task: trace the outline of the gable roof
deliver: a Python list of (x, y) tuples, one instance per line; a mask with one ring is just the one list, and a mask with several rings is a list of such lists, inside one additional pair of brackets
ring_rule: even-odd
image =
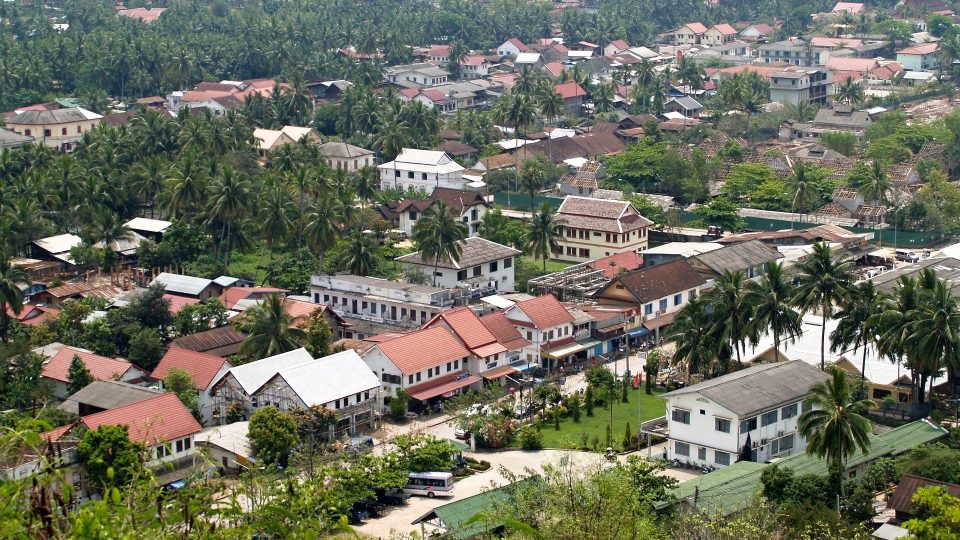
[(452, 188), (436, 187), (426, 200), (412, 199), (405, 199), (401, 201), (396, 211), (401, 213), (407, 211), (412, 208), (418, 211), (422, 212), (429, 208), (439, 200), (443, 200), (451, 210), (463, 213), (465, 209), (477, 206), (490, 206), (479, 192), (462, 190)]
[(69, 382), (68, 371), (74, 356), (78, 356), (90, 372), (93, 378), (101, 380), (110, 380), (122, 375), (131, 369), (141, 370), (140, 368), (125, 360), (98, 355), (89, 351), (68, 346), (62, 346), (54, 356), (44, 362), (41, 376), (50, 379), (63, 382)]
[(79, 420), (87, 429), (94, 430), (104, 425), (127, 425), (130, 441), (145, 443), (148, 447), (159, 443), (172, 441), (202, 431), (200, 425), (176, 395), (172, 393), (166, 393), (161, 395), (83, 417)]
[(102, 115), (78, 107), (77, 107), (50, 110), (26, 110), (6, 120), (8, 125), (51, 125), (103, 119)]
[(673, 261), (644, 268), (618, 276), (604, 287), (594, 293), (594, 297), (602, 297), (605, 290), (612, 286), (621, 285), (634, 296), (638, 303), (645, 304), (684, 291), (704, 285), (707, 281), (685, 259), (678, 259)]
[(355, 158), (373, 155), (372, 151), (343, 142), (332, 141), (321, 144), (319, 148), (321, 155), (327, 157), (350, 158)]
[(498, 342), (511, 351), (521, 349), (526, 346), (530, 345), (530, 341), (526, 340), (509, 320), (503, 312), (497, 311), (484, 316), (480, 318), (481, 323), (493, 334)]
[(785, 257), (780, 252), (769, 247), (759, 240), (750, 240), (696, 255), (692, 258), (716, 273), (721, 274), (727, 270), (732, 272), (743, 271)]
[(448, 330), (441, 326), (418, 330), (377, 344), (376, 347), (405, 375), (413, 374), (428, 368), (443, 364), (453, 360), (468, 357), (470, 353), (459, 340)]
[(464, 306), (441, 312), (436, 315), (424, 325), (425, 329), (444, 323), (466, 346), (470, 351), (479, 357), (485, 357), (508, 350), (499, 343), (497, 339), (470, 308)]
[(569, 81), (555, 85), (554, 89), (564, 100), (571, 99), (578, 97), (585, 97), (587, 94), (585, 90), (575, 81)]
[(231, 368), (213, 384), (217, 385), (231, 374), (248, 395), (252, 395), (281, 370), (315, 360), (304, 347)]
[(192, 296), (198, 296), (208, 287), (214, 282), (205, 278), (163, 272), (158, 274), (151, 284), (159, 283), (164, 285), (166, 293), (184, 294)]
[(557, 215), (563, 220), (568, 227), (615, 233), (624, 233), (651, 225), (651, 221), (638, 214), (629, 211), (632, 207), (630, 202), (569, 195), (563, 201), (557, 211)]
[(526, 52), (530, 50), (528, 46), (522, 42), (518, 38), (510, 38), (505, 42), (514, 46), (521, 52)]
[(710, 29), (715, 29), (723, 35), (734, 35), (738, 32), (734, 27), (729, 24), (725, 23), (719, 23), (721, 24), (716, 24)]
[(378, 375), (373, 373), (353, 349), (347, 350), (279, 370), (272, 378), (280, 376), (307, 406), (326, 404), (343, 397), (378, 388), (380, 384)]
[(831, 57), (824, 66), (828, 69), (835, 71), (867, 72), (876, 67), (879, 63), (876, 59), (870, 58)]
[(241, 287), (237, 286), (228, 288), (220, 295), (219, 299), (223, 302), (227, 309), (232, 309), (241, 301), (255, 295), (262, 297), (271, 294), (282, 294), (291, 292), (285, 289), (269, 287)]
[(396, 261), (411, 264), (427, 265), (450, 269), (463, 269), (498, 260), (519, 255), (521, 251), (491, 241), (480, 237), (469, 237), (459, 242), (461, 249), (460, 261), (454, 262), (447, 257), (440, 258), (439, 262), (432, 260), (425, 261), (420, 251), (402, 256), (395, 259)]
[(896, 54), (913, 55), (924, 55), (933, 54), (937, 52), (939, 46), (939, 42), (929, 42), (931, 43), (926, 43), (909, 47), (896, 51)]
[(690, 394), (699, 394), (715, 402), (739, 416), (748, 416), (774, 407), (803, 399), (814, 385), (831, 379), (828, 374), (801, 360), (764, 364), (750, 367), (671, 392), (665, 393), (661, 397), (665, 399)]
[(643, 256), (633, 251), (627, 251), (622, 253), (618, 253), (591, 261), (589, 265), (596, 270), (600, 270), (605, 278), (612, 279), (618, 274), (621, 269), (629, 272), (640, 268), (643, 263)]
[(72, 234), (61, 234), (53, 236), (34, 240), (33, 244), (52, 254), (58, 254), (68, 252), (74, 247), (81, 245), (83, 242), (80, 237)]
[(560, 302), (551, 293), (534, 298), (517, 302), (514, 308), (518, 309), (526, 315), (536, 328), (541, 329), (545, 329), (568, 323), (573, 322), (574, 318)]
[(677, 30), (685, 27), (689, 29), (693, 32), (697, 34), (701, 34), (707, 31), (707, 27), (703, 24), (698, 22), (694, 22), (690, 23), (687, 23), (681, 26)]
[(887, 507), (893, 509), (899, 513), (912, 514), (913, 504), (913, 496), (919, 488), (928, 487), (941, 487), (951, 495), (955, 497), (960, 497), (960, 485), (943, 482), (915, 475), (904, 474), (898, 483), (895, 491), (887, 503)]
[(176, 338), (172, 341), (172, 345), (200, 352), (205, 352), (219, 356), (228, 356), (237, 352), (245, 337), (230, 324), (220, 327)]
[(162, 380), (169, 374), (171, 369), (179, 369), (189, 373), (196, 389), (202, 391), (209, 387), (215, 376), (225, 365), (231, 367), (230, 363), (221, 357), (176, 346), (171, 346), (163, 356), (151, 374), (151, 379)]
[(83, 404), (106, 410), (112, 409), (154, 397), (163, 394), (162, 390), (111, 380), (96, 380), (67, 397), (65, 401), (58, 406), (59, 409), (79, 415), (79, 405)]

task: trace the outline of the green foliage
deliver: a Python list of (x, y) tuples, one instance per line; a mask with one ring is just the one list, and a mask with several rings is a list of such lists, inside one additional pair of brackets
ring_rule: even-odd
[(899, 474), (913, 474), (948, 483), (960, 483), (960, 451), (940, 443), (936, 443), (915, 448), (897, 459), (897, 470)]
[(593, 386), (589, 384), (585, 392), (585, 407), (587, 416), (590, 417), (595, 416), (593, 411), (595, 403), (594, 404)]
[(199, 422), (201, 418), (201, 412), (199, 408), (198, 390), (191, 376), (187, 371), (177, 368), (171, 368), (163, 381), (164, 389), (177, 395), (181, 402)]
[(857, 151), (857, 141), (856, 137), (853, 133), (834, 131), (830, 131), (822, 134), (818, 140), (824, 147), (828, 148), (847, 156), (851, 156)]
[(248, 436), (257, 459), (265, 464), (271, 464), (281, 462), (295, 446), (299, 440), (297, 421), (289, 414), (279, 410), (273, 406), (258, 408), (250, 418)]
[(294, 409), (290, 412), (297, 424), (298, 433), (301, 441), (316, 441), (329, 439), (331, 434), (331, 428), (335, 427), (338, 419), (338, 415), (335, 411), (323, 406), (312, 405), (306, 409), (298, 408)]
[(172, 319), (172, 327), (178, 336), (188, 335), (223, 326), (227, 323), (228, 319), (226, 307), (219, 299), (210, 299), (203, 303), (191, 304), (184, 305)]
[(323, 314), (323, 310), (318, 308), (311, 313), (309, 320), (306, 324), (304, 329), (306, 333), (305, 346), (310, 353), (315, 358), (320, 358), (331, 354), (333, 339), (332, 332)]
[(407, 407), (410, 399), (410, 396), (404, 390), (397, 388), (397, 395), (390, 400), (389, 407), (391, 418), (396, 421), (402, 420), (407, 411)]
[(170, 301), (164, 298), (165, 288), (160, 284), (154, 284), (131, 298), (125, 314), (132, 320), (147, 328), (163, 331), (171, 324), (172, 318), (170, 312)]
[(647, 196), (643, 194), (638, 193), (631, 196), (627, 199), (640, 214), (646, 218), (654, 222), (654, 226), (662, 225), (665, 220), (665, 214), (663, 208), (659, 205), (655, 203)]
[(152, 370), (163, 356), (163, 344), (158, 331), (153, 328), (144, 328), (135, 332), (130, 338), (129, 344), (128, 359), (135, 364), (148, 370)]
[(543, 435), (531, 426), (528, 424), (522, 426), (516, 433), (517, 441), (523, 450), (540, 450), (543, 446)]
[(733, 166), (720, 192), (733, 200), (741, 201), (748, 200), (751, 196), (761, 184), (767, 181), (773, 180), (773, 174), (769, 167), (760, 163), (741, 163)]
[(71, 395), (90, 384), (94, 379), (89, 370), (82, 360), (78, 355), (74, 355), (72, 359), (68, 370), (67, 377), (68, 381), (67, 386), (67, 395)]
[(143, 474), (143, 456), (146, 449), (141, 443), (129, 441), (126, 426), (105, 425), (84, 433), (76, 447), (78, 456), (84, 467), (88, 480), (103, 489), (126, 487), (136, 478)]
[(452, 469), (453, 465), (452, 457), (455, 451), (453, 445), (448, 441), (425, 435), (399, 435), (392, 441), (397, 450), (400, 467), (411, 472), (446, 471)]
[(273, 261), (267, 267), (267, 275), (265, 279), (276, 287), (289, 290), (296, 294), (309, 294), (311, 276), (320, 270), (320, 261), (309, 249), (302, 249), (293, 254)]
[(937, 486), (919, 488), (913, 497), (913, 511), (916, 517), (907, 521), (903, 526), (918, 540), (937, 540), (960, 537), (960, 499), (949, 494), (944, 488)]
[(481, 237), (494, 242), (512, 247), (522, 246), (525, 230), (522, 221), (510, 218), (504, 216), (500, 207), (495, 207), (484, 213), (479, 226), (479, 233)]
[(718, 197), (705, 204), (697, 206), (693, 211), (696, 225), (704, 227), (711, 225), (717, 225), (723, 228), (724, 232), (735, 232), (744, 228), (745, 224), (745, 220), (739, 216), (739, 208), (735, 203), (726, 198)]

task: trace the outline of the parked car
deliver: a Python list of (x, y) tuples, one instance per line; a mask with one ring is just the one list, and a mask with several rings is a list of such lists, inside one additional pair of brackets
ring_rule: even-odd
[(463, 428), (456, 428), (454, 432), (454, 437), (457, 439), (465, 440), (469, 439), (470, 435), (469, 431)]
[(912, 263), (920, 261), (920, 256), (915, 252), (907, 250), (896, 250), (895, 254), (895, 258), (900, 261), (903, 261)]
[(378, 490), (376, 500), (381, 503), (388, 505), (396, 506), (403, 505), (412, 495), (405, 493), (400, 489), (394, 489), (388, 491)]
[(353, 509), (355, 510), (367, 512), (372, 517), (378, 517), (382, 515), (386, 508), (386, 505), (371, 498), (366, 498), (359, 501), (353, 505)]

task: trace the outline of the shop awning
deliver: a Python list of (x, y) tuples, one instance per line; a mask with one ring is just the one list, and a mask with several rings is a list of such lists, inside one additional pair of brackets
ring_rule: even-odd
[(511, 364), (511, 367), (522, 373), (542, 367), (539, 364), (527, 362), (521, 362), (517, 363)]
[(597, 340), (591, 339), (587, 339), (577, 340), (577, 344), (581, 345), (584, 349), (582, 350), (586, 350), (596, 346), (602, 344), (602, 342)]
[(628, 336), (633, 338), (638, 337), (643, 337), (649, 334), (649, 330), (642, 326), (632, 329), (628, 332)]
[(409, 388), (407, 391), (412, 398), (421, 401), (446, 394), (450, 394), (482, 380), (479, 375), (467, 375), (467, 376), (450, 380), (441, 381), (437, 383), (428, 383)]
[(670, 324), (674, 321), (677, 312), (671, 312), (643, 322), (643, 325), (651, 331), (653, 331)]
[(561, 359), (576, 353), (586, 350), (586, 347), (576, 342), (574, 342), (569, 344), (563, 345), (548, 351), (543, 349), (541, 352), (543, 356), (554, 359)]
[(623, 330), (625, 326), (624, 323), (619, 323), (602, 328), (598, 328), (596, 332), (604, 333), (619, 332)]
[(511, 375), (516, 373), (519, 371), (517, 368), (507, 365), (509, 366), (501, 366), (481, 373), (481, 377), (487, 380), (492, 380), (500, 378), (506, 375)]

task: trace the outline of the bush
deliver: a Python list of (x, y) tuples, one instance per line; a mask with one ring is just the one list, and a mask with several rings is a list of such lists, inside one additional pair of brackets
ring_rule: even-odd
[(581, 416), (580, 399), (578, 395), (574, 395), (569, 398), (568, 402), (567, 407), (570, 412), (572, 418), (574, 423), (579, 423)]
[(594, 406), (594, 402), (593, 393), (592, 387), (588, 386), (586, 390), (585, 397), (585, 403), (586, 413), (588, 417), (594, 416), (593, 410)]
[(392, 399), (389, 404), (390, 410), (390, 415), (393, 420), (398, 421), (402, 420), (404, 418), (407, 411), (407, 405), (409, 400), (409, 396), (403, 389), (397, 389), (397, 396)]
[(537, 450), (542, 449), (543, 443), (543, 436), (529, 425), (525, 425), (521, 427), (517, 433), (517, 439), (522, 449), (527, 450)]

